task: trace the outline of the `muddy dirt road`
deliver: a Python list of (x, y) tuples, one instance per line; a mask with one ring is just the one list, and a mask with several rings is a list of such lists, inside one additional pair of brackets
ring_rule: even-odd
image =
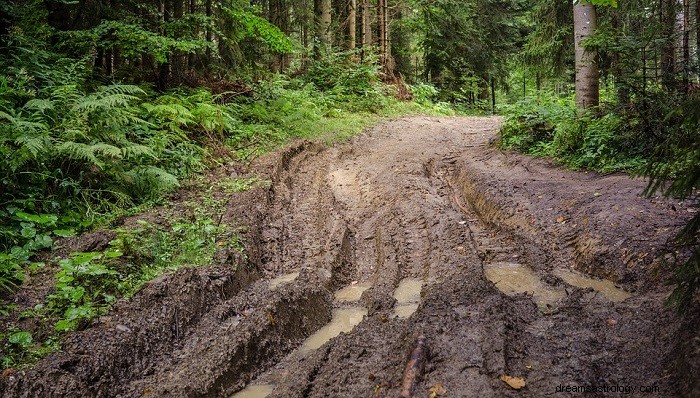
[(700, 396), (697, 316), (679, 317), (662, 304), (670, 289), (663, 283), (670, 273), (663, 261), (664, 244), (690, 215), (684, 203), (638, 197), (645, 183), (625, 176), (562, 171), (541, 160), (495, 151), (488, 146), (498, 129), (498, 118), (407, 118), (379, 125), (350, 142), (330, 147), (313, 143), (298, 143), (258, 160), (249, 171), (273, 182), (231, 198), (223, 221), (246, 235), (246, 254), (226, 253), (211, 267), (182, 270), (152, 282), (132, 299), (120, 302), (110, 316), (65, 339), (63, 352), (51, 355), (32, 370), (18, 372), (2, 379), (3, 396), (196, 397), (202, 396), (339, 397), (462, 397), (571, 396), (560, 389), (576, 385), (600, 389), (591, 396), (623, 396), (616, 388), (636, 389), (630, 396)]

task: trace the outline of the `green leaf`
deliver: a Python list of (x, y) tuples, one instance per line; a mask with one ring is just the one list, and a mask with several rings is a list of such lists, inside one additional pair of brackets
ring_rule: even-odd
[(124, 254), (121, 251), (117, 250), (109, 250), (104, 252), (104, 258), (106, 259), (108, 259), (120, 257)]
[(71, 257), (73, 261), (76, 265), (80, 265), (85, 264), (98, 259), (102, 258), (103, 254), (99, 252), (77, 252), (75, 253), (71, 253)]
[(53, 244), (53, 242), (52, 238), (48, 235), (37, 235), (35, 238), (35, 243), (34, 247), (38, 249), (50, 248)]
[(69, 331), (73, 330), (76, 326), (76, 322), (70, 320), (64, 319), (62, 319), (57, 322), (54, 327), (55, 331), (60, 332)]
[(33, 226), (26, 226), (21, 229), (21, 235), (25, 238), (31, 239), (32, 238), (35, 236), (37, 231), (36, 230)]
[(76, 235), (76, 234), (75, 230), (71, 229), (57, 229), (52, 232), (57, 236), (62, 237), (71, 237)]
[(22, 347), (27, 347), (32, 344), (33, 340), (31, 333), (24, 331), (20, 331), (14, 333), (10, 335), (8, 339), (9, 343), (18, 345)]
[(58, 219), (57, 215), (49, 214), (42, 214), (38, 215), (26, 213), (19, 211), (15, 213), (15, 216), (21, 219), (21, 220), (33, 222), (39, 224), (54, 224)]

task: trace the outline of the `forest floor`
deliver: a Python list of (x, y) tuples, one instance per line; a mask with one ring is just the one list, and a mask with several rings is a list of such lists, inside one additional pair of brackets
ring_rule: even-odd
[[(241, 234), (245, 249), (242, 253), (222, 246), (211, 266), (181, 269), (150, 282), (130, 299), (120, 299), (110, 314), (96, 319), (88, 329), (66, 335), (62, 351), (48, 356), (31, 369), (4, 373), (0, 382), (3, 397), (44, 396), (160, 397), (231, 396), (247, 387), (239, 396), (302, 397), (496, 397), (572, 395), (560, 390), (579, 385), (599, 389), (592, 396), (622, 396), (618, 388), (629, 388), (633, 396), (700, 396), (700, 341), (697, 312), (680, 316), (663, 303), (672, 289), (667, 282), (671, 274), (667, 242), (693, 214), (689, 203), (640, 196), (646, 181), (619, 174), (611, 175), (566, 171), (549, 162), (491, 148), (501, 119), (493, 117), (445, 118), (411, 117), (383, 123), (345, 143), (330, 145), (300, 141), (256, 160), (250, 166), (230, 165), (209, 174), (199, 188), (185, 188), (173, 195), (173, 204), (122, 221), (125, 229), (144, 219), (156, 224), (184, 211), (178, 203), (203, 197), (202, 185), (225, 204), (219, 223)], [(64, 251), (102, 250), (113, 237), (103, 230), (64, 241)], [(270, 181), (239, 193), (227, 193), (222, 182), (243, 175)], [(36, 289), (24, 293), (27, 307), (39, 294)]]

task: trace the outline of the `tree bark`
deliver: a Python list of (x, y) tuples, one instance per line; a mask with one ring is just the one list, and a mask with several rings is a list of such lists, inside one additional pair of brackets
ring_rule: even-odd
[(575, 88), (577, 109), (582, 110), (591, 107), (597, 106), (599, 102), (599, 73), (596, 61), (597, 53), (592, 50), (588, 50), (583, 47), (582, 42), (593, 34), (596, 28), (596, 8), (591, 4), (580, 0), (575, 3), (573, 8), (574, 20), (575, 64), (575, 73), (576, 77)]
[(664, 88), (669, 91), (676, 91), (675, 76), (675, 59), (676, 43), (674, 39), (674, 35), (676, 22), (676, 15), (675, 6), (677, 0), (661, 0), (661, 21), (663, 28), (663, 34), (665, 41), (662, 51), (661, 58), (661, 78)]
[(696, 60), (698, 67), (698, 78), (700, 81), (700, 0), (696, 0), (695, 7), (695, 13), (696, 35)]
[(362, 0), (362, 44), (363, 48), (367, 48), (371, 45), (372, 41), (372, 29), (371, 27), (372, 19), (369, 0)]
[(347, 9), (348, 18), (347, 37), (348, 42), (347, 47), (351, 50), (356, 48), (356, 31), (357, 27), (356, 22), (357, 15), (356, 10), (356, 0), (348, 0)]
[(380, 62), (382, 66), (386, 67), (388, 63), (388, 23), (387, 0), (377, 0), (377, 13), (378, 27), (377, 31)]
[(314, 0), (315, 11), (314, 15), (315, 35), (315, 55), (318, 57), (324, 52), (328, 50), (332, 44), (331, 31), (331, 16), (332, 0)]
[(690, 0), (683, 0), (682, 39), (683, 75), (682, 82), (683, 80), (683, 91), (687, 92), (689, 88), (691, 59), (690, 58)]

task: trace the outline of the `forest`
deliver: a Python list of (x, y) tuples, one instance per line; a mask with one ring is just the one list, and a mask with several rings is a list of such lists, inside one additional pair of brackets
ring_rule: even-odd
[[(619, 172), (649, 179), (645, 193), (693, 201), (694, 215), (675, 238), (675, 288), (669, 302), (681, 312), (696, 307), (700, 283), (700, 216), (697, 210), (697, 188), (700, 183), (700, 0), (579, 0), (575, 1), (509, 0), (7, 0), (0, 4), (0, 293), (0, 317), (49, 319), (53, 331), (33, 334), (19, 328), (0, 329), (2, 369), (25, 366), (58, 349), (61, 334), (86, 328), (90, 320), (106, 313), (117, 299), (130, 296), (148, 281), (172, 267), (164, 260), (161, 268), (137, 264), (128, 269), (110, 269), (110, 261), (132, 248), (143, 238), (122, 231), (118, 242), (101, 252), (76, 253), (53, 264), (57, 287), (43, 302), (20, 314), (10, 299), (25, 281), (50, 266), (53, 243), (118, 221), (168, 201), (173, 190), (208, 170), (237, 162), (245, 164), (297, 138), (339, 142), (384, 119), (408, 115), (503, 115), (497, 147), (547, 159), (574, 170), (592, 170), (606, 175)], [(221, 231), (210, 215), (178, 224), (174, 231), (183, 239), (168, 241), (170, 253), (191, 243), (207, 252)], [(243, 178), (227, 189), (237, 192), (267, 182)], [(206, 263), (206, 259), (179, 252), (182, 264)], [(152, 241), (167, 239), (149, 225), (142, 228)]]

